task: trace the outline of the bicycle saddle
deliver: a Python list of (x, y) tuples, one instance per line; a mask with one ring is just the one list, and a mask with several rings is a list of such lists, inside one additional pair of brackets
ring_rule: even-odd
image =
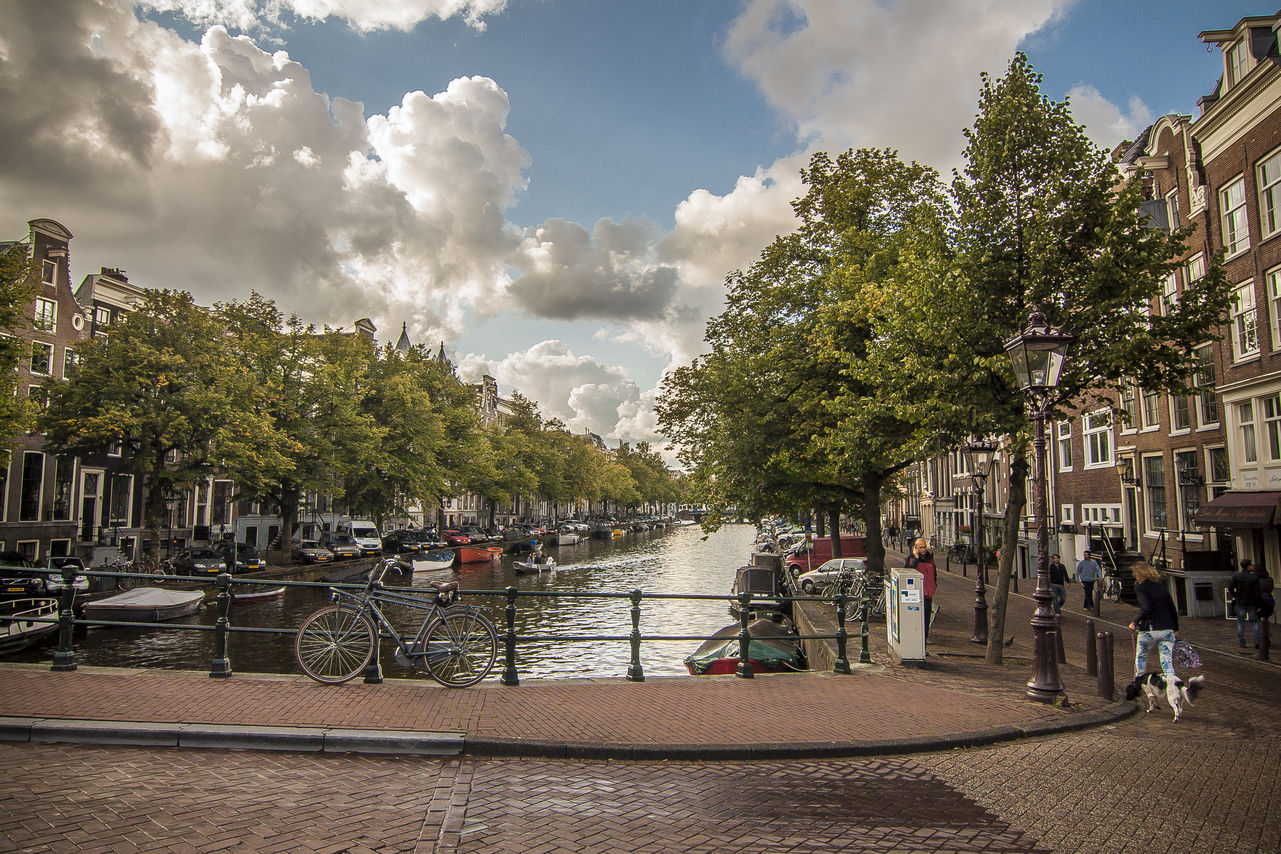
[(458, 582), (448, 582), (430, 581), (429, 583), (438, 593), (443, 594), (449, 593), (457, 591), (459, 586)]

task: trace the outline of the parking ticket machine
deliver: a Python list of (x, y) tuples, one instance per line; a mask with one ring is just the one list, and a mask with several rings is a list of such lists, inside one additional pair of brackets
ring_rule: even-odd
[(885, 606), (888, 643), (893, 653), (905, 664), (923, 664), (925, 653), (925, 611), (924, 578), (922, 574), (911, 568), (891, 568), (885, 580)]

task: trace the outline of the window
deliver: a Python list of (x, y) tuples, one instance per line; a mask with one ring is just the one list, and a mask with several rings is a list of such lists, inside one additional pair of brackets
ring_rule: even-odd
[(110, 309), (103, 307), (97, 307), (95, 310), (95, 331), (99, 332), (110, 326), (112, 319), (112, 313)]
[(1101, 410), (1084, 416), (1083, 431), (1085, 450), (1085, 462), (1087, 467), (1112, 466), (1111, 420), (1109, 411)]
[(1162, 282), (1162, 294), (1160, 300), (1160, 313), (1164, 315), (1169, 315), (1177, 306), (1179, 299), (1177, 270), (1169, 273)]
[(1179, 198), (1177, 189), (1172, 191), (1166, 196), (1167, 216), (1171, 230), (1176, 230), (1179, 226), (1180, 222), (1179, 209)]
[(1255, 433), (1253, 401), (1245, 401), (1237, 405), (1239, 426), (1242, 451), (1242, 460), (1247, 463), (1257, 463), (1257, 449)]
[(57, 311), (57, 302), (38, 296), (36, 303), (34, 318), (34, 325), (37, 330), (51, 333), (56, 331)]
[(1176, 475), (1178, 479), (1178, 499), (1180, 513), (1179, 526), (1181, 530), (1190, 531), (1196, 529), (1195, 516), (1200, 505), (1199, 482), (1201, 480), (1197, 452), (1193, 450), (1175, 452), (1174, 457)]
[(1247, 282), (1237, 287), (1232, 300), (1231, 314), (1233, 358), (1238, 360), (1258, 354), (1259, 348), (1257, 333), (1257, 313), (1253, 283)]
[(1160, 397), (1158, 392), (1140, 389), (1142, 425), (1143, 429), (1153, 429), (1159, 426)]
[(1122, 428), (1122, 432), (1132, 432), (1137, 429), (1139, 421), (1135, 390), (1132, 384), (1127, 383), (1121, 387), (1121, 407), (1125, 414), (1125, 422)]
[(1210, 483), (1221, 484), (1230, 482), (1230, 470), (1227, 449), (1223, 447), (1208, 448), (1209, 463), (1208, 470), (1208, 479)]
[(70, 348), (64, 348), (64, 363), (63, 378), (69, 378), (73, 376), (75, 367), (78, 363), (78, 356), (74, 349)]
[(1067, 471), (1072, 469), (1073, 465), (1071, 440), (1072, 436), (1072, 422), (1067, 420), (1057, 422), (1056, 428), (1057, 432), (1057, 442), (1059, 471)]
[(54, 353), (54, 345), (37, 341), (32, 343), (32, 352), (30, 366), (31, 373), (47, 376), (52, 374), (52, 368)]
[(1231, 256), (1244, 251), (1250, 246), (1246, 214), (1244, 178), (1242, 177), (1221, 189), (1219, 195), (1219, 203), (1223, 245), (1226, 255)]
[(55, 278), (57, 265), (54, 261), (46, 259), (42, 261), (42, 282), (48, 284), (54, 284), (56, 280)]
[(1205, 260), (1203, 254), (1198, 253), (1189, 259), (1185, 266), (1185, 282), (1190, 284), (1199, 280), (1205, 276)]
[(48, 404), (48, 392), (43, 386), (34, 384), (27, 387), (27, 396), (29, 400), (33, 400), (42, 410), (47, 408)]
[(1225, 50), (1225, 55), (1228, 83), (1229, 87), (1233, 86), (1240, 82), (1248, 73), (1249, 61), (1246, 39), (1242, 38)]
[(1167, 529), (1168, 519), (1166, 505), (1166, 488), (1164, 476), (1164, 461), (1161, 455), (1142, 457), (1143, 487), (1147, 512), (1147, 529), (1152, 532)]
[(1188, 431), (1192, 428), (1191, 402), (1187, 396), (1171, 396), (1171, 431)]
[(67, 456), (56, 456), (55, 461), (55, 471), (53, 489), (51, 519), (57, 521), (69, 521), (72, 517), (72, 490), (75, 468), (75, 461), (73, 457)]
[(1216, 377), (1213, 346), (1207, 346), (1197, 350), (1198, 367), (1193, 383), (1200, 390), (1197, 400), (1199, 424), (1203, 427), (1218, 423), (1220, 419), (1215, 389)]
[(1259, 210), (1261, 233), (1265, 239), (1281, 230), (1281, 150), (1277, 150), (1258, 166)]
[(27, 452), (23, 454), (19, 511), (19, 522), (40, 521), (40, 508), (44, 469), (44, 455), (39, 452)]
[(109, 519), (108, 525), (117, 528), (130, 528), (133, 475), (114, 474), (109, 477), (109, 484), (110, 494), (108, 498)]
[(1262, 399), (1263, 419), (1263, 429), (1265, 436), (1265, 443), (1270, 461), (1281, 461), (1281, 394), (1275, 394)]

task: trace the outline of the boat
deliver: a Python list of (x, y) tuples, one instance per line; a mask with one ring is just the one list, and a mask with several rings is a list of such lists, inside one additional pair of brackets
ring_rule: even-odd
[(579, 533), (571, 531), (561, 531), (556, 534), (557, 544), (559, 546), (575, 545), (581, 542), (582, 538)]
[(0, 649), (0, 655), (25, 649), (58, 629), (59, 608), (57, 598), (44, 595), (0, 600)]
[(253, 601), (282, 597), (286, 590), (285, 586), (266, 587), (259, 585), (252, 585), (233, 590), (231, 594), (233, 602)]
[(169, 590), (153, 587), (139, 587), (120, 594), (87, 603), (83, 606), (84, 619), (119, 622), (155, 622), (183, 617), (198, 612), (204, 600), (204, 590)]
[(780, 604), (781, 591), (777, 571), (770, 567), (750, 565), (743, 565), (738, 568), (731, 590), (731, 595), (736, 598), (729, 605), (730, 614), (737, 618), (739, 614), (739, 596), (744, 593), (751, 593), (752, 603), (755, 607), (777, 608)]
[(514, 562), (513, 566), (517, 574), (536, 574), (540, 572), (552, 571), (556, 569), (557, 565), (556, 561), (549, 556), (544, 556), (541, 560), (532, 556), (527, 560)]
[[(748, 652), (752, 673), (792, 672), (805, 669), (804, 656), (796, 633), (789, 624), (759, 618), (748, 623), (747, 628), (750, 638)], [(724, 675), (736, 673), (740, 662), (740, 623), (734, 623), (720, 629), (683, 661), (691, 675)]]
[(472, 563), (487, 562), (501, 558), (503, 551), (502, 546), (488, 546), (464, 545), (458, 547), (458, 559), (460, 563)]
[(447, 569), (453, 566), (456, 556), (452, 549), (434, 549), (412, 556), (411, 561), (414, 571), (426, 571)]

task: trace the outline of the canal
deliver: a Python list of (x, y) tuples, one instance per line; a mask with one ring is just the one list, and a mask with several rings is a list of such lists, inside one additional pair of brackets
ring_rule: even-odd
[[(749, 525), (730, 525), (710, 535), (693, 525), (629, 534), (614, 540), (588, 539), (576, 545), (547, 549), (559, 564), (555, 572), (532, 576), (515, 574), (509, 555), (499, 561), (434, 572), (416, 572), (402, 579), (388, 575), (388, 585), (427, 586), (428, 580), (457, 580), (465, 591), (493, 591), (495, 595), (468, 595), (467, 602), (485, 607), (500, 633), (504, 626), (505, 588), (512, 585), (523, 591), (593, 593), (729, 594), (736, 568), (748, 561), (756, 531)], [(214, 632), (155, 628), (81, 627), (76, 633), (76, 658), (82, 665), (208, 670), (214, 658)], [(293, 630), (311, 612), (328, 601), (324, 588), (289, 587), (280, 599), (235, 603), (230, 616), (232, 626), (291, 630), (286, 634), (236, 632), (230, 635), (228, 655), (234, 673), (299, 673), (292, 651)], [(518, 636), (628, 635), (631, 630), (631, 601), (626, 598), (583, 598), (541, 596), (518, 599), (515, 626)], [(631, 650), (627, 641), (548, 641), (520, 642), (516, 653), (520, 679), (560, 677), (625, 677)], [(642, 602), (641, 631), (643, 635), (709, 635), (731, 622), (727, 600), (651, 600)], [(646, 677), (685, 674), (683, 659), (698, 646), (698, 641), (643, 642), (640, 655)], [(51, 640), (5, 659), (12, 661), (41, 662), (51, 660), (57, 641)], [(387, 677), (410, 677), (415, 674), (395, 663), (389, 644), (383, 644), (382, 663)], [(214, 625), (217, 609), (206, 607), (201, 613), (165, 625)], [(408, 630), (422, 618), (409, 610), (387, 614), (400, 631)], [(491, 679), (502, 671), (501, 642), (500, 658)]]

